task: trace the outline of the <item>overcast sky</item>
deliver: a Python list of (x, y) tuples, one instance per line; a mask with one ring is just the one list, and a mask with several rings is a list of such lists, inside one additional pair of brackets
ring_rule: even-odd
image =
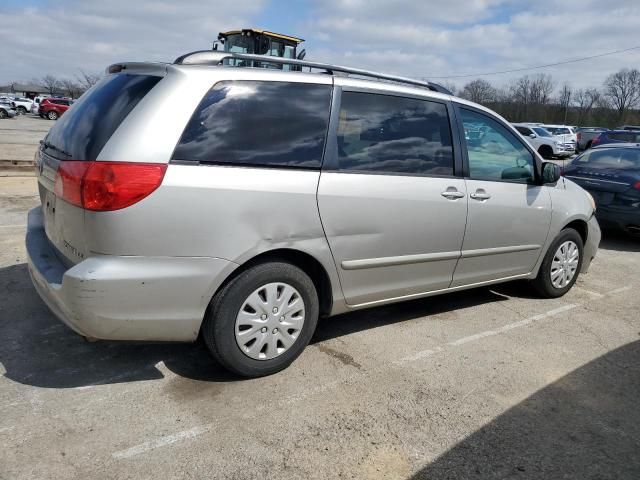
[[(271, 0), (0, 0), (0, 85), (12, 81), (26, 81), (48, 74), (70, 78), (80, 71), (97, 72), (116, 61), (137, 60), (170, 61), (184, 52), (208, 48), (221, 30), (254, 26), (306, 38), (307, 58), (410, 76), (422, 77), (461, 85), (472, 78), (442, 79), (437, 77), (498, 71), (561, 61), (640, 45), (640, 0), (538, 0), (527, 2), (519, 0)], [(566, 82), (577, 88), (600, 85), (607, 75), (624, 67), (640, 68), (640, 49), (583, 62), (528, 72), (482, 77), (499, 85), (526, 73), (550, 73), (558, 86)]]

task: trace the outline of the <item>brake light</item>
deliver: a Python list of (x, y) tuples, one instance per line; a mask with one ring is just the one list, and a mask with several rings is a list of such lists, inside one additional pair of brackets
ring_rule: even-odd
[(582, 136), (582, 133), (581, 132), (577, 132), (577, 139), (578, 141), (581, 140)]
[(633, 189), (640, 190), (640, 181), (639, 181), (637, 182), (633, 185)]
[(602, 134), (597, 135), (592, 141), (591, 145), (594, 146), (599, 145), (602, 139)]
[(61, 161), (56, 178), (54, 191), (57, 196), (72, 204), (85, 209), (95, 211), (109, 211), (118, 210), (133, 205), (149, 195), (160, 186), (167, 168), (166, 164), (90, 161)]

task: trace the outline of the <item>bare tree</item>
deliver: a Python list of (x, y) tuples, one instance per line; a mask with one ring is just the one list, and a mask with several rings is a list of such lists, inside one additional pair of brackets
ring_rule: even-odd
[(569, 84), (568, 83), (564, 83), (558, 95), (557, 102), (560, 107), (564, 113), (564, 119), (563, 123), (566, 124), (567, 122), (568, 115), (570, 104), (571, 104), (572, 94), (573, 93)]
[(481, 79), (476, 79), (466, 84), (460, 93), (461, 97), (477, 103), (484, 104), (496, 102), (497, 96), (497, 91), (488, 81)]
[(589, 89), (576, 91), (574, 95), (574, 102), (578, 111), (577, 124), (582, 125), (589, 117), (593, 108), (599, 100), (601, 95), (599, 91), (593, 87)]
[(90, 88), (100, 80), (101, 75), (96, 73), (88, 73), (83, 70), (80, 70), (80, 74), (76, 75), (76, 78), (82, 88), (86, 90)]
[(532, 77), (531, 80), (530, 95), (531, 103), (541, 105), (547, 105), (551, 99), (551, 96), (554, 88), (554, 84), (551, 76), (546, 74), (539, 74)]
[(60, 81), (61, 86), (66, 92), (69, 97), (73, 98), (77, 98), (82, 92), (82, 87), (75, 81), (71, 79), (65, 78)]
[(49, 74), (44, 76), (38, 80), (38, 84), (47, 90), (47, 92), (51, 95), (55, 94), (58, 90), (60, 86), (60, 80), (56, 77)]
[(609, 76), (604, 83), (605, 95), (617, 112), (619, 120), (623, 120), (627, 111), (635, 107), (640, 101), (640, 72), (636, 69), (623, 69)]

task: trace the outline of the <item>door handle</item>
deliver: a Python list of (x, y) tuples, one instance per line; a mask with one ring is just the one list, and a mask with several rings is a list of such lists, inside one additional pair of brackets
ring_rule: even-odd
[(441, 192), (442, 196), (451, 200), (462, 198), (465, 196), (465, 193), (459, 191), (454, 189), (448, 190)]
[(470, 194), (471, 199), (482, 200), (486, 200), (491, 198), (491, 195), (487, 193), (483, 190), (479, 190), (475, 192)]

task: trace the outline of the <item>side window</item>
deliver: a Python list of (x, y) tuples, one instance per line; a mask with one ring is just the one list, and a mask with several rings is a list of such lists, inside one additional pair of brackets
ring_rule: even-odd
[(310, 168), (320, 168), (330, 113), (331, 86), (325, 85), (282, 82), (240, 81), (224, 81), (216, 84), (203, 98), (186, 127), (172, 157), (172, 160), (252, 166), (280, 166)]
[[(462, 120), (464, 128), (468, 154), (469, 166), (469, 174), (472, 179), (476, 179), (496, 181), (513, 181), (525, 183), (533, 182), (535, 178), (534, 156), (513, 133), (496, 121), (485, 115), (461, 108)], [(469, 135), (465, 132), (474, 130), (482, 133), (477, 136)]]
[(337, 136), (338, 152), (338, 169), (346, 171), (379, 172), (410, 174), (453, 175), (453, 153), (452, 140), (447, 109), (443, 103), (377, 94), (349, 92), (343, 92), (342, 97)]
[(526, 127), (516, 126), (516, 129), (521, 135), (528, 136), (532, 133), (532, 131)]
[(633, 141), (635, 136), (633, 133), (619, 132), (617, 133), (611, 134), (611, 138), (618, 140), (624, 141), (631, 142)]

